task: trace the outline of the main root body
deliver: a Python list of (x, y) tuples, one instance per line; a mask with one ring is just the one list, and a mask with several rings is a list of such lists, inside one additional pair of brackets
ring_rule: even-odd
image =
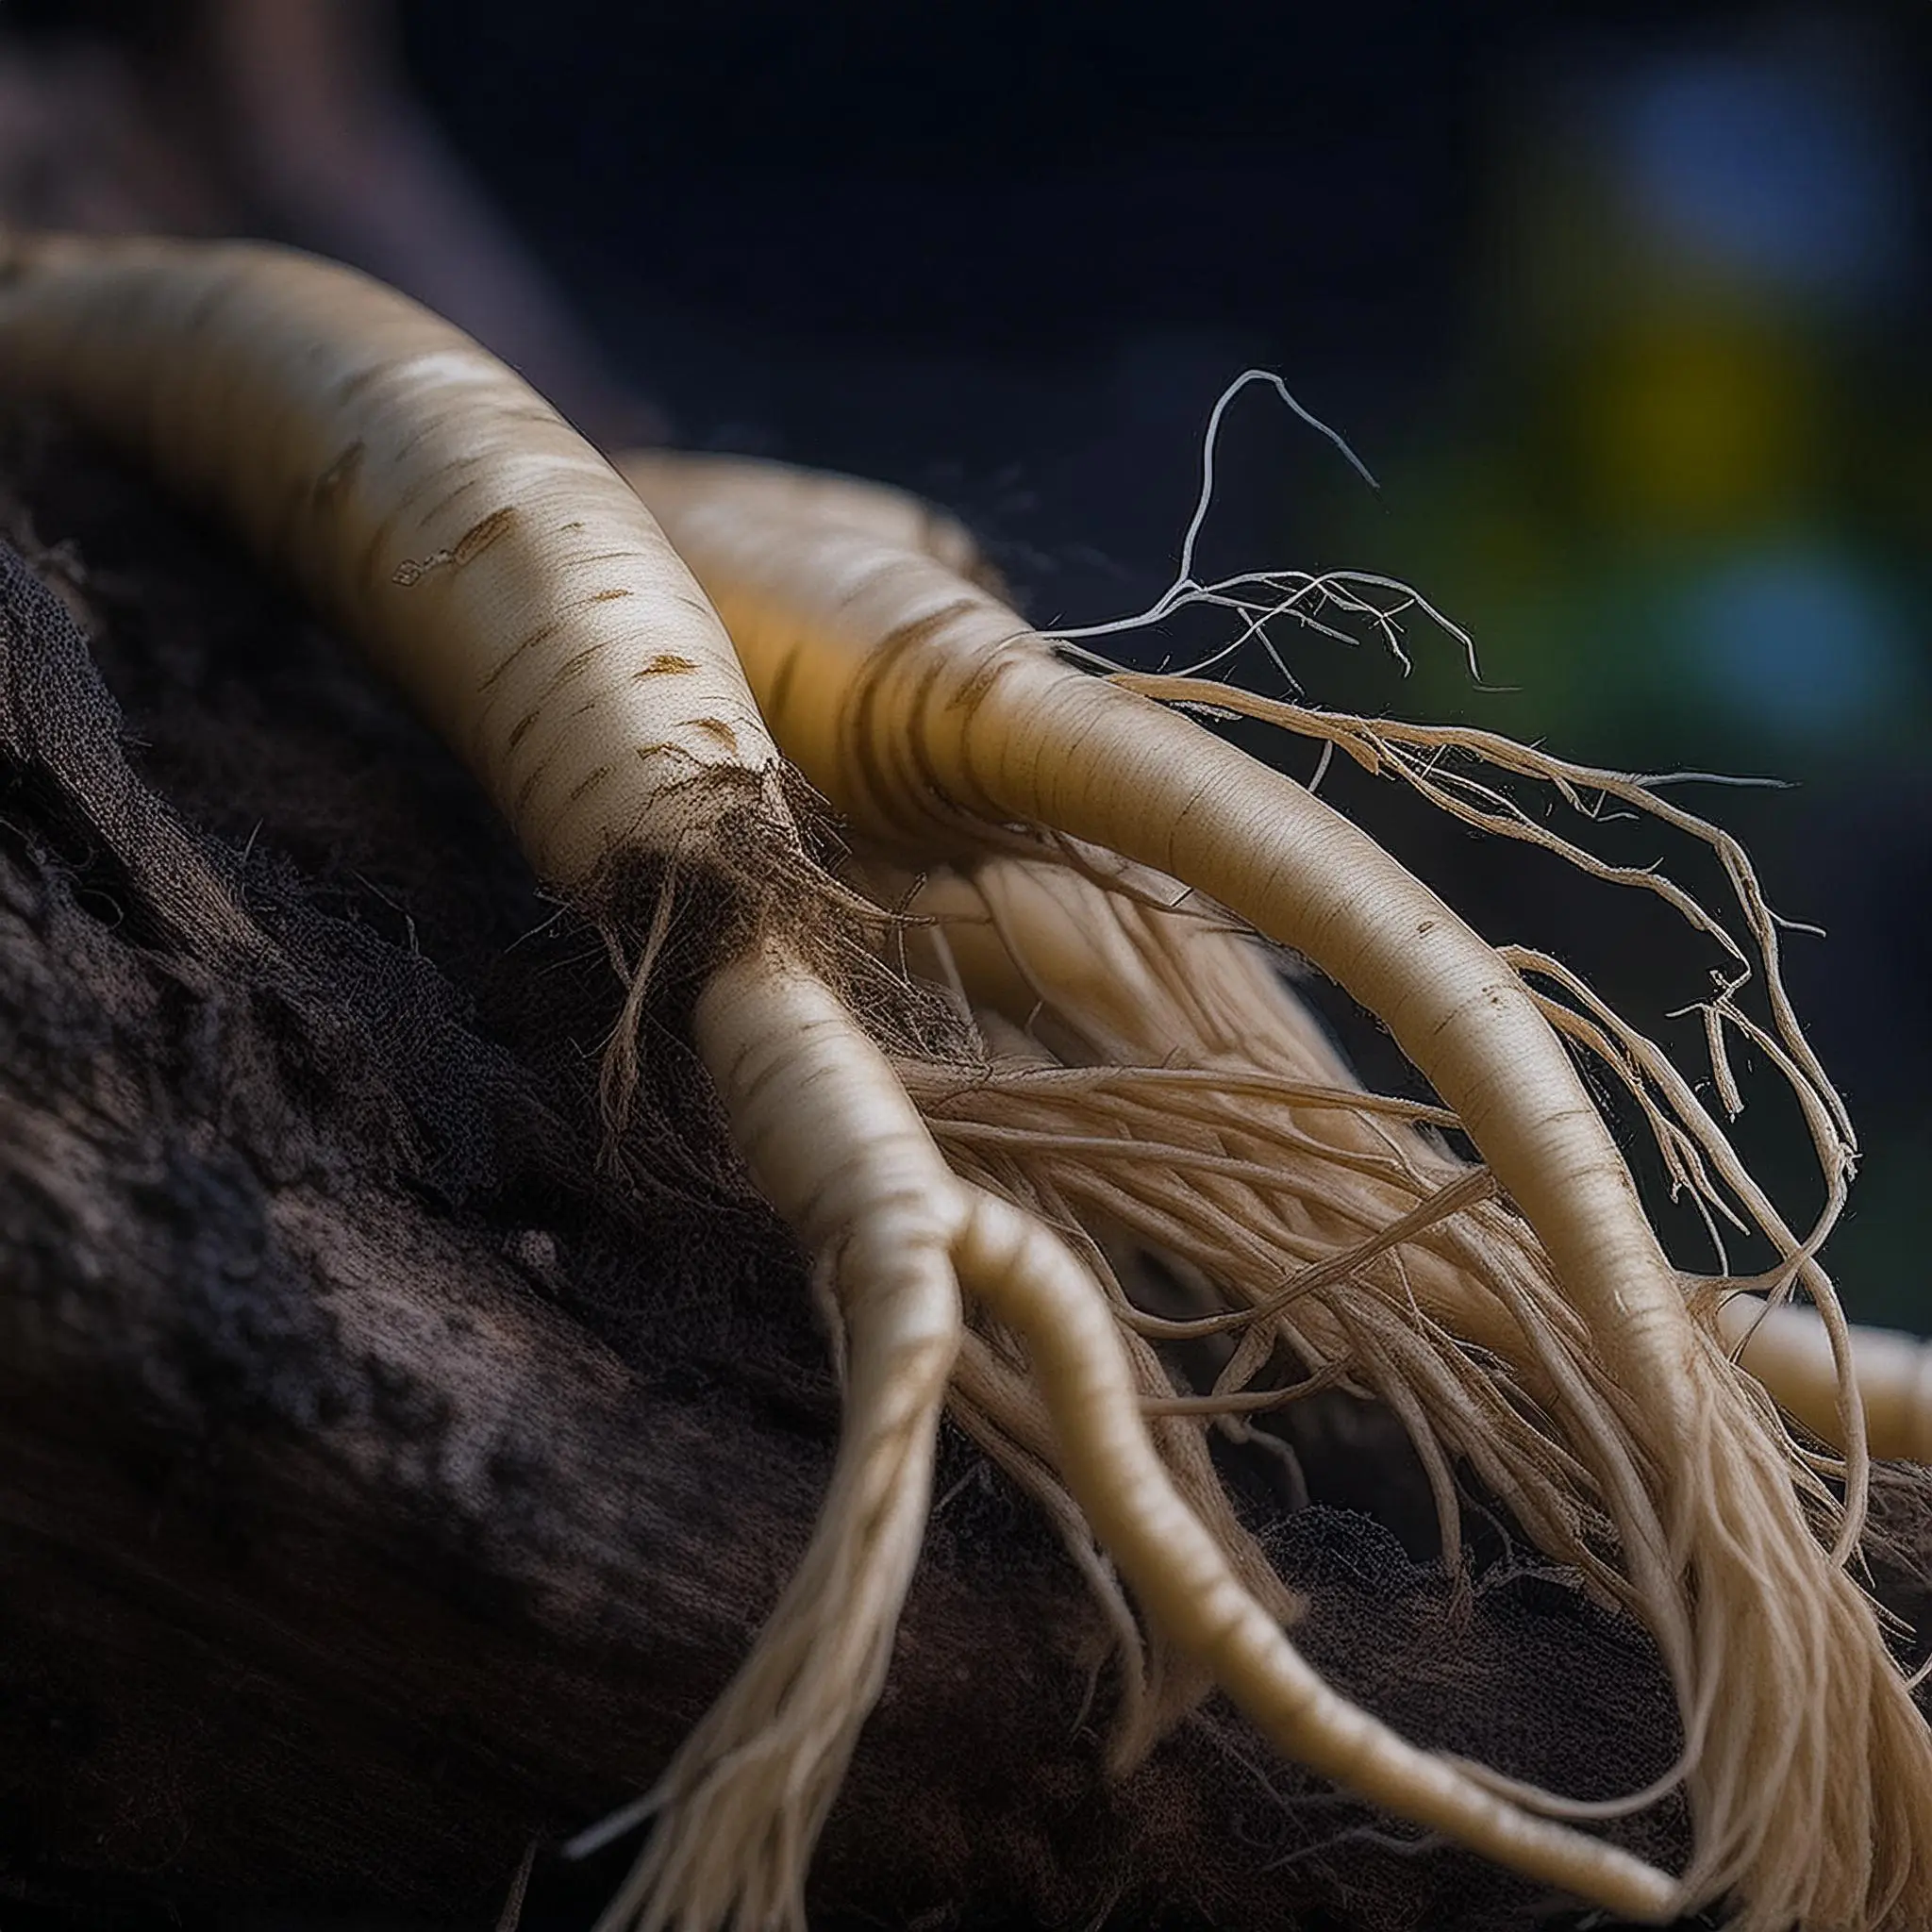
[[(1775, 925), (1736, 845), (1645, 787), (1482, 737), (1339, 718), (1196, 680), (1102, 679), (1074, 667), (1002, 603), (962, 530), (893, 491), (756, 466), (654, 458), (628, 470), (665, 528), (541, 398), (458, 333), (365, 279), (276, 250), (8, 238), (0, 253), (0, 374), (82, 416), (224, 517), (358, 638), (476, 773), (547, 885), (601, 922), (630, 984), (606, 1080), (613, 1123), (636, 1071), (635, 1027), (672, 923), (672, 894), (626, 924), (598, 897), (612, 877), (707, 880), (707, 929), (675, 947), (701, 1049), (750, 1171), (815, 1265), (843, 1379), (844, 1417), (831, 1485), (806, 1555), (744, 1664), (649, 1794), (583, 1841), (656, 1813), (653, 1835), (604, 1927), (796, 1927), (811, 1848), (881, 1684), (923, 1533), (943, 1402), (1041, 1501), (1092, 1585), (1124, 1654), (1121, 1764), (1212, 1685), (1282, 1748), (1382, 1807), (1587, 1900), (1651, 1921), (1729, 1895), (1747, 1932), (1871, 1932), (1932, 1924), (1932, 1741), (1852, 1576), (1868, 1463), (1850, 1338), (1816, 1253), (1842, 1201), (1854, 1143), (1782, 991)], [(1433, 1483), (1445, 1562), (1458, 1566), (1464, 1468), (1590, 1588), (1644, 1618), (1676, 1690), (1697, 1851), (1681, 1878), (1650, 1869), (1581, 1827), (1611, 1812), (1415, 1746), (1322, 1684), (1287, 1634), (1298, 1607), (1234, 1516), (1206, 1439), (1331, 1381), (1382, 1399), (1406, 1424)], [(1826, 1202), (1809, 1229), (1793, 1229), (1757, 1188), (1688, 1079), (1558, 961), (1489, 944), (1344, 816), (1174, 708), (1206, 702), (1317, 738), (1477, 825), (1554, 848), (1607, 881), (1657, 892), (1724, 953), (1728, 978), (1707, 1008), (1714, 1089), (1728, 1108), (1734, 1034), (1787, 1077), (1819, 1152)], [(1667, 1258), (1573, 1051), (1622, 1084), (1677, 1185), (1770, 1246), (1768, 1276), (1686, 1278)], [(1836, 1459), (1797, 1440), (1730, 1352), (1723, 1307), (1745, 1290), (1809, 1294), (1830, 1360)], [(1518, 781), (1624, 804), (1714, 852), (1734, 888), (1736, 931), (1654, 873), (1616, 867), (1546, 830), (1507, 791)], [(1366, 1094), (1261, 953), (1257, 934), (1292, 947), (1377, 1014), (1441, 1097), (1422, 1106)], [(872, 889), (914, 915), (890, 922), (820, 868), (793, 810), (790, 761), (843, 814)], [(1261, 627), (1269, 596), (1360, 611), (1373, 578), (1178, 586)], [(880, 934), (921, 965), (923, 989), (880, 972)]]

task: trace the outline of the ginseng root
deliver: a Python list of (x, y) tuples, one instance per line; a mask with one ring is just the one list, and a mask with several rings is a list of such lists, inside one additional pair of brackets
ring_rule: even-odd
[[(1020, 1332), (1070, 1491), (1176, 1648), (1209, 1670), (1268, 1734), (1406, 1815), (1451, 1832), (1524, 1872), (1636, 1917), (1666, 1916), (1681, 1895), (1674, 1881), (1591, 1837), (1537, 1816), (1472, 1768), (1411, 1747), (1314, 1682), (1213, 1531), (1199, 1524), (1151, 1452), (1097, 1284), (1047, 1227), (956, 1176), (848, 997), (864, 983), (868, 1022), (903, 1048), (921, 1040), (920, 1000), (878, 975), (877, 918), (818, 869), (788, 801), (788, 774), (713, 608), (632, 492), (538, 395), (457, 331), (366, 278), (293, 254), (253, 246), (15, 238), (0, 253), (0, 375), (14, 390), (61, 403), (234, 526), (391, 675), (479, 778), (543, 882), (597, 920), (630, 975), (627, 1018), (665, 953), (673, 881), (705, 914), (674, 946), (691, 992), (691, 1027), (753, 1174), (797, 1233), (839, 1311), (845, 1409), (831, 1487), (806, 1557), (738, 1675), (638, 1809), (660, 1814), (641, 1863), (605, 1924), (801, 1924), (804, 1867), (882, 1675), (925, 1516), (936, 1424), (960, 1340), (960, 1281)], [(613, 1050), (613, 1112), (620, 1115), (633, 1038), (621, 1026)], [(1176, 1576), (1154, 1558), (1171, 1545), (1191, 1552)], [(891, 756), (899, 721), (882, 714), (878, 745)]]

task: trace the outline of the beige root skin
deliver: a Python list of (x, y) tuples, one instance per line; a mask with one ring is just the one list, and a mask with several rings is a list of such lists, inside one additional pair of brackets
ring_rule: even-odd
[[(1156, 881), (1137, 876), (1132, 899), (1057, 864), (1003, 858), (976, 867), (972, 881), (935, 874), (915, 904), (941, 919), (925, 935), (968, 996), (991, 1004), (1056, 1045), (1052, 1061), (1004, 1023), (1008, 1057), (983, 1080), (944, 1092), (914, 1081), (938, 1136), (967, 1172), (982, 1142), (955, 1145), (956, 1122), (1000, 1124), (987, 1156), (1008, 1169), (1018, 1161), (1080, 1210), (1117, 1214), (1158, 1253), (1187, 1256), (1234, 1306), (1202, 1322), (1152, 1324), (1124, 1308), (1117, 1315), (1148, 1333), (1243, 1336), (1216, 1388), (1242, 1389), (1276, 1336), (1306, 1362), (1331, 1360), (1397, 1407), (1426, 1456), (1437, 1441), (1467, 1457), (1541, 1544), (1623, 1594), (1595, 1553), (1603, 1534), (1589, 1474), (1542, 1432), (1556, 1377), (1566, 1376), (1569, 1403), (1613, 1424), (1618, 1405), (1520, 1224), (1477, 1185), (1488, 1177), (1419, 1141), (1403, 1145), (1414, 1109), (1355, 1093), (1351, 1075), (1248, 941), (1222, 919), (1167, 906)], [(1523, 1363), (1513, 1383), (1492, 1363), (1478, 1374), (1454, 1341), (1510, 1319), (1501, 1291), (1510, 1281), (1545, 1334), (1545, 1361)], [(1715, 1476), (1736, 1489), (1780, 1469), (1779, 1432), (1769, 1425)], [(1807, 1641), (1775, 1590), (1759, 1613), (1778, 1644)], [(1342, 1244), (1355, 1217), (1386, 1225), (1373, 1259)], [(1441, 1203), (1425, 1221), (1387, 1219), (1407, 1199)], [(1844, 1659), (1812, 1654), (1827, 1695)], [(1175, 1186), (1156, 1188), (1146, 1170), (1173, 1167)], [(1104, 969), (1113, 1000), (1090, 999)], [(1253, 1150), (1253, 1172), (1224, 1157)], [(1445, 1550), (1457, 1548), (1453, 1520), (1444, 1520)], [(1219, 1187), (1231, 1194), (1210, 1208), (1203, 1197)]]
[[(1814, 1310), (1797, 1306), (1773, 1306), (1753, 1295), (1738, 1295), (1724, 1302), (1718, 1316), (1721, 1332), (1744, 1367), (1760, 1381), (1778, 1403), (1823, 1441), (1842, 1448), (1838, 1414), (1839, 1378), (1830, 1338)], [(1851, 1331), (1852, 1372), (1862, 1401), (1873, 1455), (1884, 1458), (1932, 1463), (1932, 1346), (1919, 1337), (1880, 1328), (1855, 1325)]]
[[(1554, 1417), (1590, 1470), (1617, 1529), (1630, 1584), (1661, 1647), (1684, 1709), (1698, 1855), (1688, 1886), (1699, 1902), (1738, 1893), (1743, 1928), (1773, 1932), (1797, 1923), (1823, 1932), (1932, 1923), (1932, 1742), (1893, 1666), (1869, 1604), (1813, 1538), (1816, 1490), (1755, 1387), (1739, 1378), (1711, 1330), (1693, 1316), (1607, 1131), (1532, 990), (1513, 968), (1344, 819), (1173, 712), (1061, 665), (999, 600), (932, 556), (892, 542), (834, 503), (819, 514), (794, 481), (789, 512), (765, 490), (766, 466), (653, 458), (624, 465), (720, 606), (779, 742), (867, 838), (921, 864), (948, 854), (965, 865), (1009, 843), (1014, 824), (1067, 834), (1185, 881), (1304, 954), (1379, 1015), (1461, 1122), (1502, 1186), (1526, 1216), (1582, 1324), (1616, 1417), (1608, 1433), (1572, 1404)], [(1558, 1369), (1519, 1307), (1511, 1361)]]
[[(717, 812), (742, 808), (747, 774), (775, 780), (781, 761), (716, 615), (680, 559), (608, 464), (532, 389), (458, 329), (367, 276), (304, 255), (259, 245), (53, 238), (0, 239), (0, 386), (60, 403), (240, 531), (258, 555), (292, 579), (391, 675), (476, 774), (547, 884), (575, 889), (615, 853), (639, 847), (669, 856), (705, 836)], [(708, 787), (689, 782), (708, 774), (740, 781)]]
[[(782, 922), (781, 895), (747, 874), (759, 864), (794, 888), (791, 936), (802, 953), (837, 890), (812, 868), (785, 801), (785, 772), (714, 610), (630, 491), (540, 396), (458, 330), (367, 277), (281, 249), (52, 239), (11, 241), (0, 282), (0, 377), (68, 407), (234, 526), (352, 633), (475, 771), (547, 885), (581, 898), (614, 862), (702, 869), (750, 902), (719, 923), (726, 935)], [(650, 1851), (606, 1924), (796, 1923), (811, 1845), (879, 1684), (923, 1531), (935, 1433), (958, 1324), (941, 1206), (921, 1210), (904, 1172), (945, 1173), (890, 1070), (867, 1091), (841, 1073), (841, 1042), (864, 1037), (832, 993), (784, 948), (723, 958), (703, 1006), (707, 1054), (754, 1159), (843, 1304), (848, 1360), (846, 1424), (831, 1492), (801, 1573), (777, 1605), (748, 1663), (659, 1783)], [(773, 1105), (797, 1108), (796, 1119), (770, 1124)]]
[[(1074, 1064), (1063, 1070), (1040, 1054), (996, 1065), (989, 1078), (945, 1091), (914, 1079), (937, 1135), (969, 1173), (976, 1143), (955, 1145), (956, 1122), (1000, 1124), (988, 1156), (1049, 1179), (1077, 1209), (1118, 1215), (1158, 1252), (1189, 1256), (1240, 1305), (1264, 1310), (1274, 1294), (1294, 1296), (1279, 1316), (1279, 1335), (1305, 1361), (1341, 1360), (1355, 1380), (1392, 1400), (1406, 1378), (1426, 1417), (1417, 1446), (1435, 1439), (1469, 1459), (1542, 1545), (1624, 1594), (1582, 1538), (1601, 1539), (1594, 1483), (1533, 1422), (1557, 1407), (1554, 1376), (1566, 1375), (1571, 1407), (1596, 1407), (1601, 1427), (1614, 1424), (1617, 1404), (1518, 1221), (1480, 1193), (1456, 1207), (1456, 1221), (1419, 1231), (1395, 1253), (1333, 1275), (1312, 1264), (1324, 1252), (1346, 1254), (1345, 1233), (1324, 1224), (1337, 1213), (1380, 1224), (1431, 1189), (1453, 1198), (1457, 1163), (1408, 1134), (1403, 1109), (1360, 1113), (1350, 1107), (1352, 1077), (1248, 942), (1215, 917), (1160, 908), (1145, 878), (1131, 900), (1057, 865), (1001, 858), (975, 868), (973, 889), (944, 874), (930, 878), (914, 907), (939, 917), (928, 942), (944, 947), (962, 991), (1023, 1022)], [(1497, 1372), (1471, 1374), (1454, 1336), (1508, 1345), (1509, 1307), (1497, 1291), (1511, 1277), (1544, 1330), (1544, 1359), (1519, 1358), (1514, 1399), (1482, 1401)], [(1714, 1472), (1746, 1506), (1753, 1484), (1788, 1477), (1774, 1425)], [(1774, 1590), (1758, 1615), (1772, 1629), (1762, 1641), (1809, 1647), (1819, 1684), (1833, 1688), (1857, 1657), (1822, 1653)], [(1230, 1152), (1252, 1148), (1270, 1161), (1241, 1183), (1224, 1219), (1203, 1203)], [(1837, 1392), (1827, 1340), (1815, 1335), (1818, 1400), (1828, 1417)], [(1448, 1325), (1416, 1332), (1416, 1302)], [(1176, 1185), (1157, 1189), (1147, 1170), (1173, 1165)], [(1072, 1143), (1081, 1127), (1122, 1139)], [(1393, 1323), (1356, 1327), (1380, 1306)], [(1259, 1335), (1252, 1320), (1223, 1332)], [(1091, 997), (1103, 976), (1116, 997)], [(1857, 1882), (1846, 1861), (1831, 1882)]]
[[(844, 1419), (835, 1470), (810, 1545), (742, 1667), (675, 1757), (650, 1796), (612, 1824), (665, 1813), (628, 1879), (599, 1922), (600, 1932), (693, 1926), (803, 1927), (805, 1869), (862, 1725), (883, 1686), (899, 1613), (924, 1540), (938, 1425), (960, 1337), (959, 1297), (950, 1255), (966, 1217), (965, 1198), (874, 1047), (820, 979), (779, 952), (732, 960), (713, 974), (694, 1016), (698, 1043), (726, 1101), (752, 1175), (809, 1248), (829, 1285), (842, 1337)], [(824, 1158), (827, 1123), (855, 1123), (833, 1169)], [(579, 1842), (586, 1849), (612, 1834), (603, 1828)]]

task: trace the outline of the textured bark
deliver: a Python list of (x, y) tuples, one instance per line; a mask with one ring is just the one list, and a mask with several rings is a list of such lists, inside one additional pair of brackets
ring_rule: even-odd
[[(528, 1843), (547, 1846), (645, 1785), (735, 1665), (804, 1541), (828, 1463), (836, 1400), (798, 1257), (739, 1175), (679, 1028), (675, 986), (648, 1024), (643, 1118), (613, 1157), (601, 1147), (593, 1065), (620, 992), (594, 935), (540, 899), (464, 777), (389, 694), (225, 547), (57, 430), (16, 423), (0, 461), (1, 525), (28, 560), (0, 555), (0, 1923), (287, 1923), (296, 1906), (344, 1925), (408, 1909), (487, 1926)], [(1527, 1924), (1549, 1903), (1454, 1852), (1425, 1849), (1282, 1765), (1214, 1707), (1119, 1785), (1100, 1773), (1108, 1691), (1097, 1623), (1052, 1539), (960, 1440), (947, 1441), (938, 1514), (887, 1690), (815, 1867), (817, 1923), (1425, 1927)], [(1466, 1598), (1350, 1502), (1406, 1527), (1420, 1518), (1415, 1474), (1374, 1419), (1336, 1405), (1299, 1424), (1316, 1507), (1291, 1515), (1257, 1471), (1229, 1467), (1311, 1611), (1301, 1637), (1325, 1670), (1413, 1734), (1590, 1796), (1642, 1784), (1672, 1757), (1675, 1720), (1646, 1640), (1551, 1574), (1497, 1562)], [(580, 1924), (629, 1847), (581, 1871), (541, 1857), (527, 1924)], [(1658, 1858), (1682, 1855), (1683, 1816), (1670, 1804), (1619, 1834)]]

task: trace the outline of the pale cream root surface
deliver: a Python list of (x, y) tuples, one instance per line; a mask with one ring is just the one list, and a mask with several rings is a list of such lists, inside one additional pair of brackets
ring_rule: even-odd
[(863, 1724), (884, 1682), (899, 1614), (924, 1533), (938, 1426), (960, 1335), (959, 1296), (949, 1254), (965, 1218), (965, 1199), (879, 1052), (819, 978), (778, 949), (758, 949), (720, 968), (699, 1001), (697, 1041), (726, 1104), (753, 1176), (813, 1254), (836, 1308), (843, 1375), (843, 1420), (833, 1476), (808, 1551), (740, 1670), (632, 1817), (657, 1813), (657, 1824), (632, 1874), (599, 1923), (606, 1932), (635, 1925), (803, 1927), (806, 1867)]
[(0, 242), (0, 385), (62, 402), (171, 483), (241, 529), (259, 554), (293, 577), (397, 681), (478, 774), (548, 883), (580, 884), (621, 841), (672, 855), (701, 840), (709, 818), (744, 801), (744, 787), (687, 786), (701, 772), (775, 773), (778, 758), (714, 611), (654, 523), (606, 461), (520, 378), (452, 325), (367, 276), (297, 253), (257, 245), (25, 238)]
[[(1838, 1375), (1829, 1335), (1814, 1310), (1797, 1306), (1772, 1306), (1753, 1295), (1738, 1295), (1724, 1302), (1719, 1317), (1722, 1333), (1742, 1362), (1778, 1402), (1824, 1441), (1839, 1444)], [(1854, 1375), (1863, 1402), (1874, 1456), (1932, 1464), (1932, 1344), (1914, 1335), (1871, 1326), (1853, 1326), (1851, 1333)]]
[[(362, 275), (285, 251), (253, 246), (8, 238), (0, 263), (0, 380), (74, 411), (233, 525), (357, 638), (475, 770), (548, 885), (581, 890), (613, 858), (695, 868), (756, 895), (755, 865), (772, 864), (809, 900), (811, 869), (784, 799), (785, 774), (716, 614), (634, 494), (535, 392), (455, 329)], [(663, 1818), (640, 1873), (611, 1913), (655, 1923), (795, 1922), (812, 1841), (878, 1687), (924, 1526), (936, 1427), (958, 1332), (958, 1296), (945, 1251), (958, 1191), (891, 1074), (832, 993), (780, 945), (726, 960), (702, 1001), (700, 1034), (752, 1159), (841, 1301), (846, 1425), (822, 1524), (744, 1669), (673, 1765), (655, 1799)], [(823, 907), (799, 904), (800, 934), (823, 923)]]
[[(1213, 1289), (1198, 1320), (1154, 1322), (1130, 1309), (1116, 1312), (1144, 1335), (1227, 1337), (1230, 1352), (1216, 1390), (1240, 1393), (1279, 1339), (1306, 1364), (1335, 1363), (1398, 1409), (1427, 1457), (1435, 1441), (1467, 1457), (1542, 1545), (1622, 1595), (1597, 1553), (1606, 1547), (1597, 1480), (1556, 1441), (1548, 1416), (1561, 1408), (1572, 1432), (1592, 1412), (1599, 1436), (1613, 1437), (1619, 1402), (1523, 1224), (1478, 1184), (1487, 1178), (1415, 1135), (1417, 1108), (1356, 1093), (1351, 1074), (1248, 941), (1211, 912), (1171, 908), (1157, 881), (1136, 876), (1131, 898), (1063, 865), (999, 858), (964, 878), (933, 876), (914, 905), (940, 918), (926, 942), (944, 951), (962, 991), (1025, 1024), (1006, 1028), (1007, 1057), (982, 1080), (947, 1086), (908, 1074), (954, 1162), (969, 1173), (983, 1157), (990, 1187), (1019, 1165), (1077, 1210), (1115, 1219), (1163, 1257), (1181, 1257)], [(1790, 1613), (1790, 1587), (1779, 1586), (1748, 1639), (1769, 1656), (1802, 1652), (1827, 1705), (1845, 1668), (1857, 1684), (1858, 1655), (1820, 1646), (1814, 1617)], [(1834, 1818), (1820, 1890), (1857, 1896), (1888, 1882), (1881, 1869), (1859, 1869), (1871, 1838)], [(1773, 1424), (1716, 1478), (1741, 1487), (1791, 1479)], [(1829, 1731), (1770, 1736), (1759, 1769), (1815, 1778)], [(1842, 1818), (1874, 1806), (1886, 1832), (1911, 1826), (1854, 1760)], [(1738, 1789), (1739, 1857), (1776, 1855), (1776, 1813), (1747, 1814), (1748, 1792)], [(1507, 1327), (1541, 1341), (1510, 1373), (1472, 1360), (1459, 1341), (1481, 1337), (1507, 1350)], [(1087, 1004), (1101, 969), (1122, 998)], [(1348, 1245), (1362, 1227), (1381, 1227), (1382, 1240)], [(1451, 1488), (1444, 1547), (1457, 1548)], [(1828, 1390), (1829, 1348), (1817, 1338)], [(1500, 1787), (1538, 1806), (1548, 1798)]]

